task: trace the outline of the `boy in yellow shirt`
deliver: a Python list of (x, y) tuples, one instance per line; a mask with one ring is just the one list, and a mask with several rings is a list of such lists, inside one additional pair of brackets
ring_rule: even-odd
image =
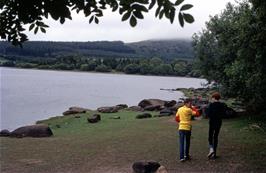
[(189, 154), (190, 143), (191, 131), (192, 128), (191, 123), (191, 117), (197, 114), (197, 112), (193, 111), (191, 107), (192, 107), (192, 100), (190, 99), (186, 99), (184, 102), (184, 106), (180, 107), (177, 112), (176, 114), (176, 118), (177, 122), (179, 119), (179, 131), (180, 149), (180, 162), (183, 162), (190, 159)]

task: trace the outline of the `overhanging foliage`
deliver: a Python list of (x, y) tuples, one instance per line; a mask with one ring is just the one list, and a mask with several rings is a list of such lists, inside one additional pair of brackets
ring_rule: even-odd
[[(114, 12), (118, 12), (122, 17), (122, 21), (128, 21), (133, 28), (137, 25), (137, 21), (144, 18), (144, 14), (150, 11), (151, 9), (156, 8), (155, 17), (168, 19), (173, 24), (176, 15), (178, 15), (179, 23), (183, 27), (185, 22), (188, 23), (194, 23), (194, 17), (185, 12), (194, 6), (187, 4), (181, 5), (184, 0), (176, 0), (174, 3), (169, 0), (0, 0), (0, 35), (2, 39), (6, 39), (16, 45), (21, 45), (22, 42), (28, 40), (27, 35), (24, 33), (25, 29), (25, 25), (30, 24), (29, 30), (34, 32), (35, 34), (40, 31), (44, 33), (49, 26), (43, 22), (44, 17), (45, 19), (51, 18), (63, 24), (66, 19), (72, 19), (71, 15), (73, 11), (84, 14), (84, 16), (89, 18), (89, 23), (95, 22), (97, 25), (100, 19), (103, 15), (103, 10), (110, 9)], [(177, 9), (180, 5), (182, 8)]]

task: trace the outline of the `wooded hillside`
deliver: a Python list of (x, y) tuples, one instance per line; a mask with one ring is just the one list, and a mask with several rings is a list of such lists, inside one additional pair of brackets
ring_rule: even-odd
[(191, 42), (190, 40), (151, 40), (149, 41), (145, 41), (133, 43), (124, 43), (121, 41), (106, 41), (84, 42), (70, 42), (30, 41), (23, 44), (23, 48), (15, 47), (7, 42), (0, 42), (0, 55), (6, 55), (38, 57), (52, 57), (64, 55), (78, 55), (100, 57), (122, 57), (126, 58), (135, 57), (133, 58), (142, 57), (148, 58), (155, 57), (159, 57), (163, 59), (173, 59), (177, 58), (182, 59), (191, 59), (194, 57)]

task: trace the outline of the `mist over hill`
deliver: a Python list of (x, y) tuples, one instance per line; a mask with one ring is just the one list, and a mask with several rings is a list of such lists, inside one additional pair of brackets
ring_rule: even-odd
[(82, 42), (63, 42), (41, 41), (28, 41), (23, 44), (23, 48), (17, 47), (12, 46), (10, 43), (2, 41), (0, 43), (0, 55), (12, 56), (41, 57), (51, 57), (71, 55), (78, 55), (94, 57), (115, 57), (136, 58), (140, 57), (143, 58), (147, 58), (158, 57), (164, 59), (172, 59), (176, 58), (181, 59), (193, 59), (194, 57), (192, 45), (190, 40), (149, 40), (132, 43), (125, 43), (121, 41), (104, 41)]

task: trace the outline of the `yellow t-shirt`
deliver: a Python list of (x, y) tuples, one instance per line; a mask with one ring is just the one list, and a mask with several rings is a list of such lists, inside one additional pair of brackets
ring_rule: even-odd
[(185, 106), (180, 107), (177, 112), (176, 115), (177, 116), (179, 115), (180, 122), (179, 123), (179, 130), (191, 130), (191, 117), (197, 113), (193, 111), (192, 110), (192, 109), (184, 105)]

